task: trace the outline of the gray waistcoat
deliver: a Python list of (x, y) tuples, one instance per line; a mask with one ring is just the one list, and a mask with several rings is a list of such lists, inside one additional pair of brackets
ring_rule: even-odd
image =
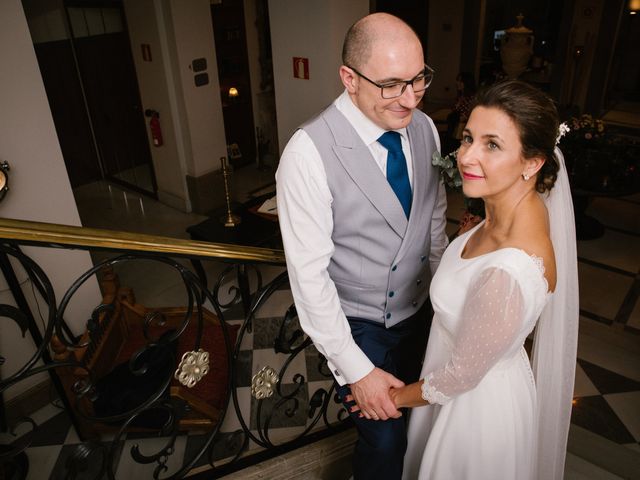
[(332, 206), (334, 226), (332, 236), (336, 248), (327, 271), (336, 286), (343, 310), (346, 315), (376, 321), (390, 327), (416, 313), (427, 298), (431, 275), (429, 261), (431, 221), (438, 187), (439, 175), (437, 169), (431, 165), (431, 157), (436, 148), (433, 132), (427, 118), (420, 112), (416, 111), (407, 129), (413, 160), (413, 194), (410, 218), (407, 220), (400, 203), (367, 147), (347, 119), (332, 105), (319, 115), (301, 127), (312, 139), (323, 161), (333, 201)]

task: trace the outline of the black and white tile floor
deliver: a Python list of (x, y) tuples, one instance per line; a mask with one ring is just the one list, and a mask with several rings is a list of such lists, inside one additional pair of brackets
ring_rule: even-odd
[[(598, 239), (578, 242), (579, 261), (581, 318), (572, 424), (633, 452), (640, 456), (640, 300), (640, 195), (621, 198), (596, 198), (586, 211), (605, 225), (605, 235)], [(286, 359), (285, 355), (275, 353), (272, 347), (273, 331), (280, 327), (276, 320), (291, 303), (290, 291), (277, 291), (271, 303), (256, 321), (252, 332), (243, 339), (241, 359), (244, 370), (239, 379), (238, 399), (244, 418), (251, 419), (251, 428), (255, 428), (255, 401), (251, 398), (249, 385), (251, 376), (266, 364), (278, 369)], [(27, 451), (31, 467), (28, 478), (33, 480), (65, 478), (60, 476), (67, 458), (78, 448), (79, 441), (66, 414), (51, 405), (33, 414), (33, 418), (39, 426), (35, 441)], [(128, 453), (132, 445), (139, 444), (142, 451), (152, 452), (164, 439), (138, 439), (128, 436), (122, 444), (121, 454), (117, 458), (117, 479), (152, 478), (153, 466), (136, 464)], [(318, 387), (329, 388), (332, 383), (317, 370), (317, 353), (296, 356), (290, 372), (307, 372), (309, 384), (301, 393), (301, 401)], [(191, 455), (203, 441), (202, 435), (188, 434), (179, 437), (175, 445), (176, 452), (168, 463), (169, 473), (180, 464), (185, 455)], [(284, 438), (299, 431), (309, 420), (303, 415), (283, 416), (274, 421), (273, 438)], [(622, 478), (589, 465), (579, 467), (580, 473), (567, 473), (566, 478)], [(448, 216), (451, 220), (449, 227), (453, 231), (462, 205), (459, 197), (451, 194)], [(225, 418), (222, 430), (230, 433), (240, 426), (234, 413)], [(92, 226), (91, 219), (82, 217), (85, 226)], [(87, 471), (76, 478), (93, 478)], [(162, 209), (158, 208), (160, 217), (153, 224), (162, 222)], [(291, 383), (293, 379), (285, 376), (284, 383)], [(219, 451), (217, 457), (224, 457), (227, 453)]]
[[(266, 302), (254, 320), (251, 331), (243, 336), (238, 364), (237, 397), (242, 418), (255, 436), (259, 437), (258, 422), (264, 426), (265, 412), (269, 413), (273, 404), (279, 399), (275, 396), (264, 401), (261, 409), (262, 417), (258, 418), (257, 401), (251, 395), (251, 377), (266, 364), (279, 371), (290, 356), (274, 352), (273, 345), (281, 325), (282, 315), (293, 301), (289, 290), (279, 290)], [(65, 479), (69, 477), (67, 462), (69, 458), (80, 453), (84, 445), (78, 437), (67, 413), (55, 401), (30, 417), (38, 426), (32, 444), (26, 451), (30, 467), (27, 479)], [(292, 360), (281, 381), (282, 391), (286, 394), (298, 387), (293, 378), (296, 373), (306, 374), (306, 382), (295, 396), (300, 406), (293, 415), (286, 415), (284, 410), (293, 404), (288, 402), (282, 409), (273, 409), (273, 415), (269, 420), (269, 440), (277, 445), (300, 434), (311, 422), (304, 407), (309, 404), (309, 397), (320, 389), (330, 392), (333, 382), (317, 350), (311, 346)], [(153, 478), (155, 463), (141, 464), (134, 461), (129, 452), (133, 446), (138, 445), (143, 455), (151, 455), (160, 449), (167, 441), (166, 437), (150, 437), (134, 433), (125, 435), (114, 456), (114, 470), (118, 479), (141, 478)], [(179, 434), (174, 445), (175, 452), (167, 463), (167, 476), (180, 468), (184, 459), (194, 458), (208, 436), (204, 431)], [(214, 460), (227, 459), (235, 453), (233, 440), (239, 439), (233, 433), (242, 428), (238, 417), (231, 404), (221, 427), (221, 434), (214, 448)], [(110, 442), (113, 437), (107, 436), (101, 439), (105, 450), (97, 452), (86, 460), (86, 470), (78, 472), (77, 479), (94, 479), (102, 460), (102, 452), (111, 447)], [(235, 307), (225, 312), (231, 324), (240, 324), (242, 320), (233, 320), (234, 316), (241, 318), (240, 308)], [(209, 460), (204, 454), (194, 465), (195, 471), (202, 470)], [(335, 418), (341, 406), (332, 402), (328, 411), (330, 418)], [(248, 448), (259, 450), (258, 446), (251, 441)], [(274, 316), (279, 312), (280, 318)]]
[(640, 346), (640, 214), (640, 194), (631, 197), (614, 198), (600, 197), (593, 200), (586, 212), (605, 226), (605, 234), (600, 238), (578, 242), (581, 316), (575, 391), (575, 402), (572, 415), (572, 423), (640, 453)]

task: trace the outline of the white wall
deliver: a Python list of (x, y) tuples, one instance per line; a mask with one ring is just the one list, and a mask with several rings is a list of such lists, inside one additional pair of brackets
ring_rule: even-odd
[[(345, 2), (338, 0), (269, 0), (269, 12), (272, 47), (279, 145), (281, 152), (291, 135), (300, 124), (331, 103), (343, 90), (338, 74), (338, 70), (341, 64), (341, 53), (344, 36), (349, 26), (362, 17), (369, 13), (369, 0), (356, 0)], [(293, 78), (292, 57), (309, 57), (309, 79), (305, 80)]]
[(425, 48), (426, 61), (436, 72), (432, 83), (427, 92), (427, 102), (451, 104), (456, 96), (456, 88), (455, 79), (459, 72), (461, 43), (464, 14), (464, 0), (430, 0), (429, 5), (429, 15), (428, 38)]
[[(171, 20), (165, 21), (163, 9), (168, 9), (168, 0), (124, 0), (124, 7), (143, 110), (149, 108), (160, 111), (164, 145), (156, 147), (152, 144), (148, 122), (145, 121), (152, 160), (157, 182), (159, 200), (183, 211), (191, 211), (185, 178), (186, 172), (195, 170), (186, 166), (192, 160), (191, 141), (187, 122), (178, 120), (187, 114), (177, 106), (176, 97), (182, 99), (180, 77), (173, 70), (170, 51), (173, 41)], [(62, 0), (24, 0), (23, 4), (27, 15), (31, 35), (34, 43), (69, 39), (67, 21)], [(152, 61), (143, 61), (141, 44), (150, 44)], [(82, 16), (93, 11), (71, 8), (69, 14), (73, 23), (75, 14)], [(81, 36), (85, 18), (80, 18), (76, 25), (76, 35)], [(111, 29), (106, 24), (107, 30), (121, 30), (126, 27), (120, 24)], [(105, 21), (109, 20), (109, 9), (104, 9)], [(167, 41), (167, 22), (172, 42)], [(102, 17), (98, 22), (102, 27)], [(170, 12), (165, 16), (170, 19)]]
[[(143, 106), (159, 111), (165, 144), (160, 147), (151, 146), (159, 192), (159, 199), (163, 202), (186, 211), (191, 210), (186, 181), (186, 175), (198, 177), (220, 168), (219, 158), (226, 155), (226, 145), (209, 0), (125, 0), (124, 4)], [(197, 58), (206, 58), (209, 84), (195, 87), (191, 62)], [(151, 45), (152, 62), (143, 61), (141, 47), (143, 43)]]
[[(187, 191), (185, 176), (187, 169), (187, 163), (192, 154), (187, 134), (183, 131), (177, 100), (180, 87), (180, 79), (174, 73), (172, 69), (162, 4), (159, 0), (124, 0), (124, 6), (132, 52), (140, 93), (143, 110), (150, 109), (159, 111), (164, 145), (157, 147), (150, 142), (150, 149), (156, 177), (159, 198), (162, 202), (184, 211), (190, 211), (191, 207)], [(151, 53), (151, 61), (143, 61), (141, 44), (149, 44)], [(149, 122), (145, 121), (149, 140), (150, 139)]]
[[(0, 205), (0, 217), (80, 226), (80, 221), (60, 148), (27, 24), (20, 0), (3, 0), (0, 4), (0, 69), (0, 160), (9, 162), (11, 169), (9, 173), (10, 190)], [(27, 247), (22, 250), (42, 267), (53, 283), (57, 302), (76, 278), (93, 266), (87, 252)], [(29, 335), (23, 340), (13, 322), (5, 318), (0, 318), (0, 355), (7, 358), (7, 362), (2, 368), (2, 377), (6, 378), (29, 358), (34, 351)], [(79, 292), (66, 317), (75, 333), (81, 332), (92, 310), (101, 301), (98, 286), (94, 278)], [(10, 399), (31, 385), (42, 380), (40, 375), (8, 391), (5, 398)], [(4, 278), (0, 282), (0, 303), (14, 304)], [(33, 300), (32, 287), (24, 272), (19, 272), (19, 280), (27, 297)], [(46, 320), (47, 310), (40, 298), (39, 306)], [(32, 303), (32, 309), (39, 321), (37, 304)]]
[[(170, 0), (170, 6), (177, 57), (173, 67), (181, 79), (186, 115), (184, 119), (188, 124), (192, 153), (192, 157), (187, 163), (187, 174), (198, 177), (220, 168), (219, 157), (227, 155), (217, 64), (210, 6), (209, 0)], [(191, 68), (191, 62), (198, 58), (206, 58), (209, 84), (198, 87), (194, 84), (194, 73)]]
[[(161, 147), (154, 146), (150, 140), (149, 125), (145, 122), (158, 188), (158, 196), (162, 202), (184, 211), (191, 211), (185, 175), (198, 177), (220, 168), (218, 159), (227, 153), (209, 0), (124, 0), (124, 7), (143, 109), (153, 109), (159, 111), (164, 143)], [(50, 41), (67, 38), (65, 18), (61, 0), (24, 0), (29, 9), (30, 25), (34, 41)], [(196, 87), (190, 65), (194, 58), (203, 58), (207, 60), (208, 85)], [(142, 57), (141, 44), (150, 44), (152, 61), (145, 61)]]

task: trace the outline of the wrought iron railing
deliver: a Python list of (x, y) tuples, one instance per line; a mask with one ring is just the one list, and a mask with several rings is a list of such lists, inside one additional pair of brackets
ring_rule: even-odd
[[(151, 453), (138, 444), (121, 453), (136, 462), (153, 465), (152, 478), (200, 478), (215, 478), (348, 427), (350, 422), (339, 404), (325, 360), (315, 351), (309, 338), (300, 330), (295, 309), (288, 293), (288, 281), (282, 250), (227, 245), (16, 220), (0, 219), (0, 266), (14, 301), (0, 305), (0, 322), (15, 323), (23, 333), (28, 331), (36, 347), (27, 362), (0, 378), (0, 396), (36, 374), (47, 372), (82, 441), (66, 465), (68, 478), (77, 478), (89, 463), (102, 465), (96, 478), (117, 478), (116, 462), (124, 437), (135, 430), (137, 437), (164, 437), (164, 446)], [(25, 245), (48, 248), (89, 250), (105, 257), (69, 285), (58, 304), (51, 280), (58, 272), (46, 272), (20, 248)], [(182, 305), (155, 307), (136, 303), (134, 284), (138, 262), (175, 273), (184, 291)], [(102, 284), (102, 298), (87, 315), (86, 332), (75, 335), (65, 321), (69, 306), (85, 284), (96, 276)], [(0, 463), (18, 465), (38, 426), (31, 418), (15, 419), (2, 427), (8, 432), (24, 431), (0, 445)], [(185, 455), (179, 468), (168, 468), (177, 438), (186, 429), (200, 433), (200, 446)], [(38, 323), (16, 275), (16, 267), (47, 304), (47, 317)], [(259, 338), (261, 352), (270, 351), (279, 365), (262, 364), (259, 357), (248, 363)], [(206, 392), (217, 391), (215, 402), (193, 392), (209, 377)], [(112, 441), (104, 442), (100, 432), (111, 432)], [(273, 279), (263, 285), (265, 269)], [(297, 418), (294, 428), (286, 419)], [(269, 326), (261, 331), (255, 329), (263, 323)], [(127, 397), (116, 406), (116, 397)], [(213, 269), (216, 276), (208, 287)], [(155, 283), (159, 278), (144, 278)]]

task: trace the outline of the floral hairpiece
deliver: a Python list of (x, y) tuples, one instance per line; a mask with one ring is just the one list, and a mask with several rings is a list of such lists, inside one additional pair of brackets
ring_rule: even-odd
[(555, 144), (558, 145), (564, 135), (570, 131), (570, 129), (567, 123), (566, 122), (562, 122), (559, 126), (558, 133)]

